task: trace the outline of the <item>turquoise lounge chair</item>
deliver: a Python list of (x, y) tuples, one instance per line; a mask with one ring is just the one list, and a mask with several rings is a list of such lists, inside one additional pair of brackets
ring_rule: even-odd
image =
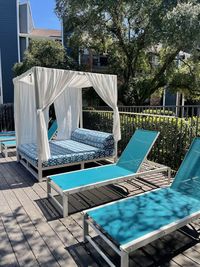
[(55, 119), (52, 124), (51, 125), (51, 126), (48, 131), (48, 139), (49, 141), (52, 140), (52, 139), (54, 136), (58, 128), (57, 122)]
[[(137, 130), (134, 134), (122, 154), (117, 163), (99, 167), (76, 171), (69, 173), (64, 173), (47, 177), (47, 195), (52, 198), (52, 202), (59, 210), (63, 216), (63, 217), (68, 216), (68, 196), (71, 194), (94, 188), (100, 187), (105, 185), (118, 183), (126, 180), (130, 180), (137, 176), (142, 175), (138, 171), (141, 165), (146, 158), (150, 151), (159, 134), (159, 133), (155, 131)], [(57, 191), (57, 193), (61, 196), (63, 205), (60, 204), (57, 200), (51, 193), (51, 188)], [(167, 170), (165, 167), (163, 170)]]
[(15, 134), (15, 132), (14, 131), (10, 131), (8, 132), (0, 132), (0, 142), (4, 141), (15, 140), (16, 139)]
[(14, 136), (15, 135), (15, 131), (3, 131), (1, 132), (0, 133), (0, 137), (3, 136)]
[(114, 266), (110, 259), (101, 250), (94, 240), (88, 234), (88, 226), (91, 226), (104, 240), (109, 245), (118, 253), (121, 258), (121, 267), (128, 267), (129, 263), (129, 253), (167, 234), (178, 229), (200, 217), (200, 138), (195, 138), (183, 162), (180, 167), (173, 183), (170, 187), (156, 190), (109, 204), (89, 210), (84, 213), (84, 240), (90, 242), (103, 257), (107, 261), (109, 265)]
[[(8, 156), (8, 149), (12, 148), (16, 148), (16, 143), (15, 136), (13, 136), (13, 139), (11, 135), (9, 136), (1, 136), (0, 134), (0, 142), (1, 152), (6, 159)], [(55, 134), (57, 130), (57, 122), (55, 119), (48, 131), (48, 139), (51, 140)]]
[(8, 150), (12, 148), (16, 148), (16, 140), (7, 140), (9, 141), (5, 141), (1, 142), (1, 151), (2, 155), (6, 158), (8, 157)]
[(1, 144), (3, 143), (1, 142), (14, 141), (16, 139), (15, 132), (16, 131), (9, 131), (7, 132), (0, 132), (0, 152), (2, 152), (1, 148), (2, 148)]

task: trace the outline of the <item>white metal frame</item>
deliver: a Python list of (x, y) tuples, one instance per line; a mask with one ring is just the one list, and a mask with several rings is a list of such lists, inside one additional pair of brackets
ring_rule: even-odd
[[(16, 137), (10, 134), (11, 135), (7, 134), (11, 137), (9, 138), (5, 140), (6, 139), (1, 139), (1, 135), (0, 138), (0, 153), (2, 153), (2, 142), (10, 141), (14, 141), (16, 138)], [(6, 133), (5, 135), (7, 135)], [(2, 136), (3, 136), (3, 135), (2, 134)]]
[[(131, 241), (123, 245), (118, 246), (104, 234), (100, 227), (97, 227), (95, 222), (92, 221), (92, 218), (89, 218), (87, 212), (100, 208), (96, 207), (82, 212), (83, 216), (83, 232), (84, 242), (88, 241), (99, 253), (104, 259), (111, 267), (115, 267), (115, 266), (108, 257), (97, 244), (89, 235), (89, 226), (120, 256), (121, 262), (120, 267), (129, 267), (129, 253), (130, 253), (164, 236), (194, 221), (200, 217), (200, 211), (194, 213), (186, 217), (175, 222), (173, 222), (154, 231), (141, 237)], [(138, 195), (150, 194), (152, 191), (146, 192)], [(122, 201), (126, 201), (128, 199), (123, 199), (114, 202), (117, 203)], [(114, 203), (110, 203), (100, 206), (105, 207)], [(139, 196), (134, 196), (127, 198), (129, 199)], [(161, 188), (153, 190), (155, 191)]]
[[(165, 166), (160, 168), (143, 172), (139, 172), (131, 174), (132, 175), (123, 176), (96, 183), (90, 184), (83, 186), (78, 187), (68, 190), (63, 190), (60, 188), (52, 181), (50, 176), (47, 177), (47, 197), (49, 197), (53, 200), (52, 203), (60, 212), (63, 216), (64, 217), (68, 216), (68, 196), (75, 193), (80, 192), (87, 190), (92, 189), (111, 184), (114, 184), (123, 182), (131, 180), (135, 178), (138, 178), (143, 175), (151, 174), (159, 172), (166, 171), (168, 172), (168, 184), (170, 183), (171, 175), (171, 168)], [(157, 135), (151, 145), (140, 165), (141, 166), (147, 158), (147, 157), (158, 137), (160, 133), (158, 131)], [(56, 197), (51, 194), (51, 189), (53, 189), (61, 196), (62, 200), (62, 205), (57, 201)], [(56, 176), (61, 176), (65, 174), (61, 173)], [(116, 161), (116, 157), (115, 155), (114, 161)], [(81, 174), (80, 170), (77, 171)], [(99, 167), (94, 167), (97, 168), (101, 168)], [(139, 166), (138, 171), (140, 168)]]
[[(16, 144), (14, 145), (12, 145), (6, 144), (6, 140), (5, 142), (1, 142), (1, 151), (2, 155), (6, 158), (8, 157), (8, 150), (11, 148), (16, 148)], [(11, 140), (10, 140), (8, 141), (13, 141)]]
[[(63, 217), (67, 217), (68, 215), (68, 201), (69, 195), (100, 187), (107, 185), (110, 185), (124, 182), (132, 180), (135, 178), (138, 178), (142, 176), (167, 171), (168, 173), (168, 183), (170, 182), (171, 174), (171, 169), (168, 167), (162, 167), (156, 169), (137, 173), (125, 176), (118, 177), (116, 178), (110, 179), (100, 182), (87, 185), (73, 188), (68, 190), (62, 190), (57, 184), (52, 181), (50, 176), (47, 177), (47, 197), (51, 198), (53, 200), (52, 203), (59, 211), (62, 215)], [(59, 203), (55, 196), (51, 193), (51, 189), (53, 189), (61, 196), (62, 200), (62, 205)], [(80, 176), (81, 175), (81, 171), (79, 170), (73, 172), (80, 172)], [(59, 174), (56, 176), (60, 176), (64, 174)], [(101, 168), (102, 166), (98, 167), (94, 167), (97, 168)]]

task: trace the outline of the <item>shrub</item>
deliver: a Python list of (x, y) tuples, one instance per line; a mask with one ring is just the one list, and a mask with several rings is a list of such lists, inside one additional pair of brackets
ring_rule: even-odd
[[(196, 135), (200, 134), (200, 119), (197, 117), (192, 117), (187, 120), (183, 118), (170, 117), (156, 116), (140, 115), (128, 114), (120, 114), (121, 128), (122, 138), (119, 143), (118, 147), (118, 151), (119, 155), (122, 152), (136, 128), (140, 128), (150, 130), (155, 130), (160, 132), (160, 135), (149, 156), (149, 159), (171, 167), (171, 168), (176, 169), (178, 168), (192, 140)], [(84, 127), (97, 130), (112, 132), (112, 128), (113, 122), (112, 117), (112, 113), (106, 112), (92, 112), (86, 111), (83, 116), (84, 122)], [(199, 123), (199, 129), (197, 128)]]

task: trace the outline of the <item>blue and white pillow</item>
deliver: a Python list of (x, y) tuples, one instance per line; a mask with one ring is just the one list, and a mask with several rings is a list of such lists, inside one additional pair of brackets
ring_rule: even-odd
[(110, 133), (103, 132), (97, 131), (81, 128), (77, 128), (72, 132), (71, 137), (72, 140), (86, 144), (102, 149), (114, 149), (114, 138), (112, 134)]

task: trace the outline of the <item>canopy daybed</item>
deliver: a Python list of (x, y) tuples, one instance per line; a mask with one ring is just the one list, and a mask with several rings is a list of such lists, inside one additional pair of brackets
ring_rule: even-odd
[[(119, 114), (117, 106), (117, 75), (112, 75), (102, 74), (38, 67), (34, 67), (14, 80), (14, 100), (15, 124), (17, 148), (17, 159), (40, 181), (44, 177), (43, 171), (55, 168), (59, 168), (80, 163), (83, 168), (85, 162), (96, 161), (98, 160), (115, 158), (117, 151), (117, 142), (121, 139)], [(82, 88), (93, 87), (99, 96), (103, 99), (105, 103), (113, 109), (113, 134), (83, 129), (82, 114)], [(56, 140), (48, 141), (49, 106), (54, 103), (55, 110), (58, 128)]]

